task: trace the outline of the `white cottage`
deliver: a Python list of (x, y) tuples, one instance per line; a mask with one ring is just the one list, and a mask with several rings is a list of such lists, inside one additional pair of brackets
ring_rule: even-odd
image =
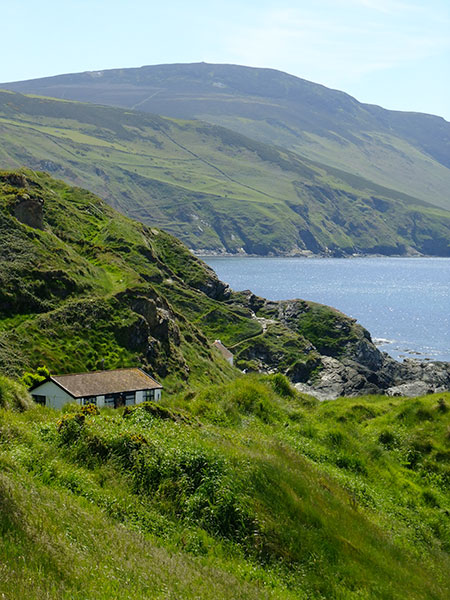
[(48, 377), (45, 381), (35, 385), (29, 390), (35, 402), (47, 406), (59, 409), (65, 404), (75, 402), (81, 405), (94, 404), (100, 407), (111, 407), (116, 408), (120, 406), (138, 404), (145, 401), (159, 401), (161, 397), (162, 386), (152, 377), (139, 368), (129, 368), (113, 370), (74, 374), (68, 374)]
[(221, 354), (226, 361), (232, 366), (233, 366), (234, 358), (233, 354), (231, 353), (229, 349), (224, 346), (221, 341), (222, 340), (217, 339), (213, 344), (213, 345)]

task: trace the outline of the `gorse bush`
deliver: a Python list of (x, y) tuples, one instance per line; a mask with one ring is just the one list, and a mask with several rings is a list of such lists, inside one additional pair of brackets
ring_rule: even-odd
[(85, 415), (81, 412), (74, 413), (67, 413), (59, 420), (57, 425), (59, 434), (60, 434), (61, 443), (66, 444), (71, 444), (77, 441), (81, 434), (85, 423)]

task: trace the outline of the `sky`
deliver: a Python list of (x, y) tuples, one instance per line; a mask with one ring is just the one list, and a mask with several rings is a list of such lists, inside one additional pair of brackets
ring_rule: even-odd
[(0, 82), (8, 82), (67, 73), (158, 64), (193, 62), (229, 63), (272, 68), (349, 93), (360, 101), (380, 105), (389, 109), (425, 112), (441, 116), (450, 122), (450, 0), (219, 0), (157, 0), (3, 0), (2, 5), (2, 33), (0, 37)]

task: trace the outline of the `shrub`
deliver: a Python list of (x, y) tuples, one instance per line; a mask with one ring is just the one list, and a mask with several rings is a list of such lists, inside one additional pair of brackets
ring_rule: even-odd
[(20, 380), (22, 384), (28, 388), (40, 383), (49, 377), (50, 372), (46, 366), (40, 366), (35, 371), (25, 372), (22, 376)]
[(4, 376), (0, 376), (0, 408), (18, 411), (23, 411), (32, 407), (34, 403), (33, 402), (30, 395), (24, 386), (21, 384)]
[(94, 416), (99, 414), (99, 410), (97, 406), (92, 403), (88, 403), (90, 404), (83, 405), (80, 410), (80, 412), (84, 415), (90, 416)]
[(276, 374), (269, 376), (269, 380), (275, 392), (282, 397), (289, 398), (295, 397), (296, 393), (294, 388), (291, 385), (287, 377), (280, 373), (276, 373)]
[(60, 435), (61, 444), (69, 445), (77, 441), (81, 434), (85, 423), (85, 415), (80, 412), (75, 413), (70, 413), (64, 414), (57, 424), (58, 432)]

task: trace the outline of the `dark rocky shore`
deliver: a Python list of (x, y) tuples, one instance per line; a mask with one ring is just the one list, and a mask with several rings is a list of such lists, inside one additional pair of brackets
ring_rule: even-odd
[(322, 400), (329, 399), (334, 399), (340, 396), (352, 396), (368, 394), (384, 394), (392, 396), (407, 396), (411, 397), (423, 395), (430, 393), (448, 391), (450, 387), (450, 363), (442, 362), (424, 362), (417, 359), (406, 359), (402, 362), (395, 361), (386, 353), (379, 353), (381, 357), (381, 363), (374, 365), (369, 365), (366, 361), (360, 362), (357, 357), (346, 357), (339, 360), (334, 358), (325, 356), (321, 357), (322, 368), (316, 377), (304, 383), (300, 382), (296, 383), (296, 387), (301, 391), (311, 394)]
[[(381, 352), (374, 343), (369, 332), (353, 319), (336, 310), (325, 307), (333, 312), (334, 321), (328, 332), (336, 344), (312, 345), (304, 348), (304, 352), (310, 351), (308, 360), (285, 371), (287, 375), (300, 391), (313, 395), (320, 399), (334, 399), (340, 396), (356, 396), (368, 394), (382, 394), (394, 396), (415, 396), (450, 390), (450, 363), (407, 358), (402, 362), (396, 361), (385, 352)], [(253, 310), (257, 319), (271, 323), (279, 323), (297, 334), (306, 335), (310, 341), (314, 342), (303, 328), (305, 314), (314, 309), (313, 303), (297, 300), (272, 302), (256, 296), (249, 291), (241, 292), (246, 306)], [(254, 343), (247, 351), (246, 357), (258, 363), (260, 372), (273, 372), (279, 369), (280, 353), (271, 353), (267, 345), (263, 346)]]

